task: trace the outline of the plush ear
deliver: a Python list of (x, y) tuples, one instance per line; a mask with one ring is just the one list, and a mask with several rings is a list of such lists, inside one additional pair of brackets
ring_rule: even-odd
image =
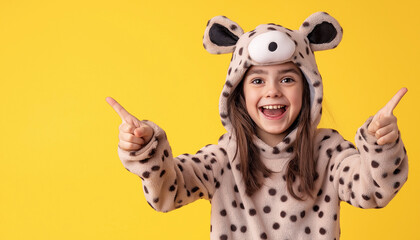
[(335, 18), (331, 17), (328, 13), (322, 12), (317, 12), (308, 17), (300, 27), (299, 31), (306, 35), (310, 43), (311, 47), (313, 51), (325, 50), (335, 48), (340, 42), (342, 38), (343, 33), (343, 29)]
[(204, 34), (203, 43), (204, 48), (209, 52), (213, 54), (217, 54), (228, 53), (233, 52), (236, 44), (240, 36), (244, 33), (241, 27), (236, 23), (224, 16), (217, 16), (208, 21), (206, 29)]

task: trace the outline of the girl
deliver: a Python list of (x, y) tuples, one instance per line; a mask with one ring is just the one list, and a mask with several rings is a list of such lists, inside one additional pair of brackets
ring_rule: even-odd
[(119, 156), (127, 169), (141, 177), (147, 202), (156, 210), (166, 212), (183, 206), (200, 198), (209, 199), (212, 204), (211, 227), (211, 239), (338, 239), (340, 235), (339, 222), (339, 205), (342, 200), (361, 208), (382, 208), (395, 196), (407, 178), (407, 157), (392, 111), (407, 90), (401, 89), (388, 104), (358, 130), (356, 136), (356, 146), (342, 138), (337, 131), (329, 129), (316, 129), (321, 117), (322, 91), (322, 81), (315, 62), (313, 51), (335, 48), (341, 40), (342, 29), (336, 20), (326, 13), (318, 12), (306, 19), (299, 30), (291, 30), (275, 24), (261, 25), (254, 30), (246, 33), (234, 22), (221, 15), (209, 20), (204, 37), (204, 47), (211, 53), (233, 53), (225, 84), (220, 99), (220, 115), (227, 132), (221, 136), (217, 145), (207, 145), (194, 155), (186, 154), (173, 158), (165, 132), (152, 122), (139, 120), (127, 112), (112, 98), (106, 99), (124, 121), (120, 126)]

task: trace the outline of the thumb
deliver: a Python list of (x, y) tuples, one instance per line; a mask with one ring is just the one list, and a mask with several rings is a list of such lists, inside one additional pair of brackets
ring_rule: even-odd
[(134, 134), (136, 137), (143, 138), (146, 144), (150, 141), (153, 135), (153, 129), (149, 126), (143, 123), (141, 123), (140, 127), (139, 127), (134, 130)]

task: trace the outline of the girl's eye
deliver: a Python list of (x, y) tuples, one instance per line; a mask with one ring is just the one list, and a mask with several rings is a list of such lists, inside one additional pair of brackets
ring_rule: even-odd
[(256, 78), (258, 79), (253, 79), (251, 82), (251, 83), (256, 84), (262, 84), (263, 82), (263, 80)]
[(283, 83), (290, 83), (294, 81), (295, 80), (289, 77), (285, 77), (287, 78), (284, 78), (280, 81)]

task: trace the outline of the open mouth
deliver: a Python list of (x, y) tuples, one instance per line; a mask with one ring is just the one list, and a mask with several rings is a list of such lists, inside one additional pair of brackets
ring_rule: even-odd
[(287, 106), (283, 105), (264, 105), (266, 106), (259, 107), (259, 109), (264, 116), (270, 119), (280, 119), (286, 111), (287, 110)]

